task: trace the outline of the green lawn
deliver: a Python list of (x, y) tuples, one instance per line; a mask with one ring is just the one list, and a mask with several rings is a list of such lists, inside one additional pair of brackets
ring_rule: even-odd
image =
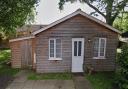
[(16, 74), (19, 70), (20, 69), (15, 69), (10, 67), (10, 66), (5, 63), (10, 60), (11, 53), (10, 49), (3, 49), (5, 50), (0, 50), (0, 75), (11, 75), (12, 76)]
[(112, 89), (112, 86), (114, 82), (114, 78), (115, 74), (112, 72), (100, 72), (90, 75), (86, 75), (86, 77), (90, 82), (93, 88), (96, 89)]
[(29, 74), (28, 79), (31, 80), (47, 80), (51, 79), (62, 80), (71, 80), (72, 78), (72, 74), (70, 73), (50, 73), (38, 74), (33, 72)]

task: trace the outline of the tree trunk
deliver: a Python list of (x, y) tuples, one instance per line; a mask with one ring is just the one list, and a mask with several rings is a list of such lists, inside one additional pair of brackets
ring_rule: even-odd
[(106, 19), (106, 23), (111, 26), (113, 26), (114, 19), (113, 21), (111, 18), (111, 17), (107, 18)]
[(112, 15), (112, 8), (114, 0), (108, 0), (107, 3), (106, 11), (106, 15), (105, 20), (106, 18), (106, 23), (112, 26), (114, 21), (112, 18), (113, 18)]

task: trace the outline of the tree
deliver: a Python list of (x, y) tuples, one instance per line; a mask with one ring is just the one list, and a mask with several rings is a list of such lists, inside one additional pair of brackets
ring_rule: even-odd
[(125, 13), (121, 15), (122, 16), (117, 17), (115, 21), (114, 20), (114, 25), (113, 26), (123, 32), (124, 32), (128, 31), (128, 13)]
[(35, 12), (35, 8), (39, 1), (40, 0), (0, 0), (0, 32), (3, 33), (3, 32), (7, 35), (11, 33), (11, 34), (15, 34), (14, 33), (16, 29), (17, 28), (25, 24), (26, 21), (32, 21), (34, 17)]
[[(107, 24), (111, 25), (112, 26), (114, 21), (119, 14), (123, 11), (124, 11), (127, 6), (128, 4), (128, 0), (79, 0), (81, 3), (85, 3), (90, 7), (96, 11), (91, 13), (91, 14), (98, 15), (98, 14), (102, 15), (105, 19)], [(60, 0), (59, 4), (59, 8), (62, 10), (65, 3), (68, 2), (75, 3), (73, 2), (79, 1), (77, 0)], [(125, 11), (126, 13), (127, 11), (128, 10)]]

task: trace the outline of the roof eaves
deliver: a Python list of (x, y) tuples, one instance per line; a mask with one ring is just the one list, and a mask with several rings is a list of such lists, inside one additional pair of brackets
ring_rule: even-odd
[(35, 38), (35, 36), (28, 36), (30, 37), (25, 37), (17, 38), (9, 40), (9, 42), (13, 42), (17, 41), (26, 40), (28, 39)]
[(35, 35), (47, 29), (60, 23), (74, 16), (78, 14), (78, 11), (76, 14), (74, 11), (74, 13), (67, 15), (67, 16), (56, 21), (41, 29), (32, 33), (34, 35)]
[(56, 21), (41, 29), (32, 33), (34, 35), (35, 35), (43, 31), (47, 30), (47, 29), (52, 27), (70, 18), (76, 15), (80, 14), (98, 23), (106, 27), (115, 32), (119, 34), (123, 33), (122, 32), (107, 24), (91, 16), (90, 16), (84, 12), (80, 10), (78, 10), (70, 14), (63, 18)]
[(80, 14), (96, 22), (108, 28), (113, 31), (118, 32), (116, 33), (122, 34), (122, 32), (109, 25), (98, 19), (91, 16), (90, 16), (84, 12), (82, 11), (81, 10)]

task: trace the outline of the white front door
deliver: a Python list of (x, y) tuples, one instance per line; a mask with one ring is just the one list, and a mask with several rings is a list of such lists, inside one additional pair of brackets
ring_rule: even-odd
[(72, 38), (72, 72), (83, 72), (83, 66), (84, 52), (84, 38)]

